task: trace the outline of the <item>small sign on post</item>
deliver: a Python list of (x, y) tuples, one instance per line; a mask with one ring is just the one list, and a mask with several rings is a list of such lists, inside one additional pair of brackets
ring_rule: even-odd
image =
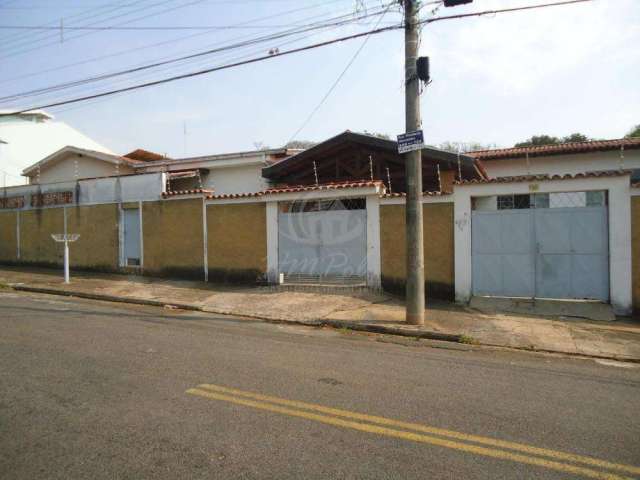
[(64, 242), (64, 283), (66, 284), (70, 283), (69, 276), (69, 242), (74, 242), (81, 236), (78, 234), (52, 234), (51, 236), (55, 242), (61, 243)]
[(424, 141), (423, 130), (416, 130), (418, 131), (408, 132), (397, 136), (398, 149), (398, 153), (401, 154), (406, 153), (411, 151), (420, 150), (425, 147)]

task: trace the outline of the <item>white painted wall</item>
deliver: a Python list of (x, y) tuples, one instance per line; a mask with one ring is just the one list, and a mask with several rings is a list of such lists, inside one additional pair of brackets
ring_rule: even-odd
[(26, 184), (26, 178), (21, 176), (21, 171), (66, 146), (72, 146), (109, 153), (113, 152), (63, 122), (56, 121), (45, 116), (18, 115), (0, 117), (0, 138), (7, 143), (0, 152), (0, 168), (2, 176), (0, 180), (1, 187), (5, 172), (8, 186)]
[(632, 309), (631, 224), (630, 184), (628, 174), (624, 176), (547, 181), (536, 183), (534, 189), (532, 184), (527, 182), (471, 184), (455, 186), (454, 195), (455, 292), (457, 302), (465, 303), (469, 301), (472, 295), (471, 220), (471, 198), (485, 196), (509, 194), (529, 194), (533, 189), (537, 193), (543, 193), (600, 190), (608, 190), (609, 196), (610, 301), (616, 313), (622, 315), (630, 314)]
[(36, 173), (31, 179), (31, 183), (52, 183), (68, 181), (85, 178), (93, 178), (113, 176), (118, 174), (122, 175), (126, 175), (134, 173), (132, 167), (121, 163), (117, 170), (114, 164), (86, 156), (70, 153), (57, 161), (45, 164), (40, 170), (39, 181)]
[(640, 150), (634, 150), (599, 152), (569, 155), (557, 155), (545, 157), (530, 157), (528, 167), (526, 158), (491, 160), (483, 160), (482, 163), (490, 178), (536, 174), (574, 174), (595, 171), (626, 169), (640, 169)]
[(204, 188), (213, 189), (215, 194), (250, 193), (262, 191), (267, 187), (267, 182), (262, 176), (261, 171), (263, 167), (263, 163), (251, 165), (245, 165), (237, 167), (211, 168), (204, 182)]
[[(6, 188), (6, 196), (10, 197), (24, 195), (25, 199), (25, 210), (31, 209), (30, 196), (37, 193), (58, 192), (72, 191), (77, 197), (77, 203), (81, 205), (143, 201), (156, 201), (161, 199), (164, 188), (165, 173), (151, 173), (128, 176), (103, 178), (45, 184), (16, 186)], [(0, 195), (5, 195), (4, 189), (0, 188)]]

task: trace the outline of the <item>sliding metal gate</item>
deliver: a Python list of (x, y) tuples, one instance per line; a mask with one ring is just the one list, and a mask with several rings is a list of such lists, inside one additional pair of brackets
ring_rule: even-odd
[(472, 281), (474, 295), (568, 299), (592, 299), (607, 301), (609, 296), (608, 218), (605, 192), (573, 192), (552, 194), (516, 195), (484, 198), (474, 204), (478, 207), (472, 213)]
[(278, 229), (279, 271), (285, 274), (285, 280), (330, 283), (359, 283), (365, 281), (367, 268), (366, 259), (366, 205), (364, 199), (300, 201), (279, 204)]

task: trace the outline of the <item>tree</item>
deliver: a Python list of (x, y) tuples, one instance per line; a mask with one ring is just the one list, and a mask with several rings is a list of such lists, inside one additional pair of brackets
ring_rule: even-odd
[(564, 137), (558, 137), (547, 135), (534, 135), (529, 139), (514, 145), (515, 148), (524, 147), (551, 145), (573, 142), (584, 142), (593, 140), (593, 139), (581, 133), (573, 133)]
[(626, 134), (624, 138), (631, 138), (640, 137), (640, 124), (639, 124), (634, 127)]
[(557, 137), (546, 135), (534, 135), (529, 139), (515, 144), (514, 147), (518, 148), (522, 147), (526, 147), (557, 144), (560, 143), (560, 139)]
[(294, 149), (307, 149), (312, 147), (318, 144), (318, 142), (316, 142), (308, 140), (293, 140), (285, 144), (285, 148)]
[(495, 144), (484, 144), (477, 142), (458, 142), (448, 141), (437, 145), (438, 149), (454, 153), (458, 153), (459, 152), (464, 153), (473, 151), (488, 150), (497, 148)]
[(366, 130), (364, 130), (364, 134), (382, 139), (387, 140), (391, 140), (391, 138), (388, 134), (376, 132), (369, 132)]
[(594, 139), (591, 138), (586, 136), (586, 135), (579, 133), (573, 133), (573, 134), (566, 136), (562, 138), (561, 143), (578, 142), (584, 142), (589, 141)]

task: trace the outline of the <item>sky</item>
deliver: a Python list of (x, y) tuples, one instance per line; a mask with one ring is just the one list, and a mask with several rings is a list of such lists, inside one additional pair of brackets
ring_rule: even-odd
[[(505, 148), (536, 134), (563, 136), (577, 131), (595, 138), (620, 138), (640, 121), (640, 0), (595, 0), (588, 3), (430, 23), (423, 28), (420, 54), (430, 57), (432, 83), (423, 89), (421, 104), (425, 142), (434, 145), (447, 141), (483, 143)], [(101, 26), (237, 26), (233, 29), (186, 30), (64, 31), (62, 43), (59, 31), (0, 30), (0, 97), (24, 92), (205, 50), (242, 38), (246, 39), (342, 15), (372, 13), (387, 3), (381, 0), (15, 0), (0, 0), (0, 26), (35, 25)], [(260, 146), (279, 147), (288, 142), (318, 105), (365, 40), (361, 38), (317, 49), (88, 102), (46, 109), (51, 113), (112, 150), (123, 154), (139, 147), (174, 157), (193, 156), (247, 150)], [(397, 30), (370, 37), (336, 87), (295, 139), (321, 141), (345, 130), (385, 133), (393, 137), (404, 131), (403, 31)], [(28, 108), (214, 66), (239, 58), (263, 55), (273, 48), (284, 50), (363, 31), (401, 22), (400, 8), (393, 4), (382, 18), (375, 16), (301, 38), (275, 40), (242, 50), (201, 57), (194, 61), (13, 102), (0, 102), (0, 108)], [(437, 5), (423, 5), (422, 18), (550, 2), (558, 0), (475, 0), (469, 5), (432, 11)]]

